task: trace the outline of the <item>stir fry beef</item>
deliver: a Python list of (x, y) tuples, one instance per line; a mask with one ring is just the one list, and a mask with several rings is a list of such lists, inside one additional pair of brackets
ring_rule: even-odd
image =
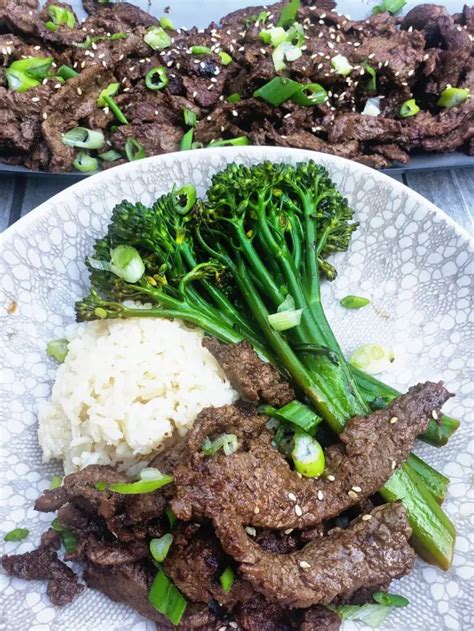
[[(248, 448), (229, 456), (217, 455), (207, 458), (199, 449), (187, 465), (180, 465), (175, 472), (176, 494), (171, 503), (174, 512), (182, 520), (205, 517), (215, 522), (229, 511), (239, 510), (237, 518), (244, 525), (282, 529), (291, 528), (306, 528), (328, 520), (374, 494), (391, 475), (397, 466), (406, 459), (418, 434), (424, 431), (433, 413), (437, 414), (449, 395), (443, 385), (428, 382), (411, 388), (408, 393), (399, 397), (388, 407), (363, 417), (354, 417), (340, 436), (342, 442), (326, 449), (326, 466), (325, 477), (317, 479), (299, 477), (290, 467), (286, 460), (272, 444), (273, 433), (264, 429), (248, 443)], [(226, 431), (227, 407), (206, 410), (201, 414), (217, 416), (222, 431)], [(189, 445), (194, 444), (193, 435), (201, 433), (199, 416), (189, 435)], [(238, 507), (234, 506), (233, 497), (239, 497)]]
[(315, 606), (306, 610), (303, 615), (300, 631), (338, 631), (340, 627), (341, 621), (337, 614), (324, 607)]
[[(333, 12), (334, 2), (302, 3), (296, 19), (305, 36), (300, 58), (286, 64), (285, 70), (276, 72), (272, 57), (273, 47), (261, 41), (261, 31), (276, 24), (285, 2), (272, 5), (267, 23), (256, 24), (256, 17), (263, 8), (251, 7), (231, 13), (206, 29), (170, 30), (171, 45), (155, 51), (144, 40), (147, 29), (158, 24), (157, 19), (130, 3), (103, 4), (94, 0), (83, 0), (89, 18), (73, 27), (63, 24), (53, 31), (44, 26), (50, 20), (46, 7), (40, 8), (37, 0), (0, 1), (1, 57), (4, 68), (25, 57), (54, 57), (50, 78), (22, 93), (14, 93), (0, 74), (0, 112), (0, 122), (9, 129), (0, 135), (0, 155), (6, 160), (43, 170), (71, 171), (77, 150), (62, 144), (62, 133), (80, 125), (103, 132), (107, 145), (123, 155), (115, 162), (101, 162), (103, 169), (125, 160), (125, 142), (132, 140), (143, 146), (146, 156), (178, 150), (183, 134), (190, 129), (183, 120), (183, 109), (194, 111), (198, 117), (193, 140), (206, 145), (215, 140), (245, 136), (248, 142), (307, 148), (348, 157), (381, 168), (396, 160), (406, 162), (412, 150), (449, 151), (464, 147), (469, 152), (473, 131), (462, 116), (457, 117), (448, 143), (437, 142), (424, 123), (426, 116), (441, 124), (445, 111), (436, 104), (440, 94), (448, 85), (473, 89), (472, 61), (473, 8), (466, 6), (461, 13), (451, 16), (443, 6), (426, 4), (414, 8), (401, 20), (385, 12), (357, 22)], [(288, 77), (301, 83), (319, 83), (329, 92), (326, 102), (309, 107), (296, 104), (290, 99), (275, 107), (252, 94), (275, 76)], [(116, 120), (114, 113), (96, 105), (101, 89), (118, 81), (121, 90), (114, 98), (127, 119), (128, 125)], [(148, 70), (164, 67), (169, 82), (161, 90), (150, 90), (144, 83)], [(406, 119), (399, 114), (403, 102), (414, 97), (423, 111)], [(53, 71), (65, 63), (80, 75), (61, 84)], [(338, 55), (345, 57), (353, 69), (345, 76), (335, 70), (333, 59)], [(368, 97), (380, 97), (379, 116), (363, 114)], [(468, 101), (447, 110), (473, 118)], [(360, 118), (353, 135), (346, 136), (347, 114)], [(376, 90), (369, 90), (367, 64), (376, 72)], [(189, 51), (195, 45), (211, 50), (197, 55)], [(68, 3), (48, 2), (66, 10), (75, 15)], [(37, 104), (32, 113), (21, 105), (30, 101)], [(230, 55), (231, 63), (223, 64), (219, 53)], [(239, 94), (239, 103), (228, 103), (231, 94)], [(11, 95), (21, 97), (19, 108)]]

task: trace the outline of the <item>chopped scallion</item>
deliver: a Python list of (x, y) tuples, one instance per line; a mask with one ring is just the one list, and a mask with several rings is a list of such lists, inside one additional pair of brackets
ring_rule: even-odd
[(360, 347), (354, 352), (350, 359), (350, 363), (354, 366), (371, 374), (377, 374), (386, 371), (394, 360), (394, 355), (392, 350), (379, 344), (368, 344)]
[(351, 74), (353, 67), (345, 56), (338, 54), (331, 59), (331, 64), (335, 70), (336, 73), (345, 76)]
[(401, 104), (399, 112), (400, 116), (404, 118), (414, 116), (420, 112), (420, 108), (417, 104), (415, 99), (410, 99)]
[(231, 94), (227, 99), (228, 102), (233, 104), (238, 103), (241, 101), (241, 96), (238, 92)]
[(176, 205), (176, 211), (181, 215), (185, 215), (193, 208), (197, 198), (197, 193), (196, 188), (193, 184), (188, 184), (175, 191)]
[(158, 563), (162, 563), (166, 558), (173, 541), (173, 537), (169, 532), (163, 536), (159, 538), (155, 538), (151, 539), (149, 546), (150, 548), (150, 552), (153, 557)]
[(53, 22), (52, 21), (48, 21), (44, 23), (44, 26), (49, 30), (53, 32), (55, 32), (59, 30), (59, 26)]
[(278, 21), (277, 26), (286, 27), (294, 22), (296, 18), (298, 11), (300, 7), (300, 0), (290, 0), (283, 8), (281, 12), (280, 17)]
[(140, 479), (149, 481), (152, 480), (161, 479), (162, 475), (162, 474), (158, 468), (154, 467), (145, 467), (140, 473)]
[(404, 607), (409, 605), (409, 600), (403, 596), (395, 594), (391, 594), (386, 592), (382, 592), (378, 591), (373, 594), (372, 597), (375, 602), (382, 605), (396, 607)]
[(268, 317), (268, 321), (271, 327), (276, 331), (283, 331), (288, 330), (297, 326), (300, 324), (303, 311), (303, 309), (296, 309), (270, 314)]
[(263, 30), (259, 33), (259, 38), (266, 44), (270, 44), (274, 47), (276, 47), (287, 40), (288, 35), (284, 28), (280, 27), (274, 27), (274, 28)]
[(41, 84), (39, 81), (30, 77), (23, 72), (21, 72), (10, 67), (4, 70), (4, 75), (7, 80), (9, 89), (17, 92), (22, 93), (27, 91), (32, 88), (36, 87)]
[(226, 66), (230, 64), (233, 60), (231, 56), (226, 52), (224, 51), (222, 51), (218, 53), (222, 65)]
[(64, 547), (67, 553), (72, 553), (76, 551), (77, 545), (77, 540), (75, 536), (72, 531), (64, 527), (60, 522), (58, 518), (55, 518), (51, 524), (51, 527), (58, 532), (61, 538)]
[(190, 127), (194, 127), (196, 125), (197, 121), (197, 114), (191, 110), (187, 108), (186, 107), (183, 111), (183, 116), (185, 124)]
[(366, 102), (363, 110), (361, 113), (368, 116), (377, 116), (381, 113), (380, 106), (380, 97), (369, 97)]
[(72, 129), (62, 135), (62, 143), (70, 147), (74, 147), (86, 149), (98, 149), (103, 146), (105, 139), (104, 135), (102, 131), (91, 130), (83, 127), (79, 127)]
[(53, 61), (53, 57), (39, 58), (41, 57), (28, 57), (13, 62), (9, 67), (13, 69), (24, 73), (29, 77), (41, 81), (49, 76), (49, 72)]
[[(97, 270), (110, 272), (129, 283), (135, 283), (143, 276), (145, 269), (143, 261), (138, 251), (133, 246), (123, 245), (119, 245), (110, 251), (111, 261), (106, 261), (100, 260), (89, 257), (88, 262), (90, 267)], [(155, 469), (155, 479), (161, 479), (161, 473)]]
[(240, 136), (235, 138), (227, 139), (218, 139), (210, 142), (208, 147), (214, 147), (235, 146), (245, 146), (250, 144), (250, 140), (245, 136)]
[(300, 47), (291, 44), (291, 43), (287, 41), (282, 43), (276, 47), (272, 54), (272, 58), (275, 70), (278, 72), (286, 68), (285, 60), (291, 62), (296, 60), (302, 56), (302, 52)]
[(82, 151), (77, 154), (76, 158), (72, 164), (78, 171), (86, 173), (96, 171), (98, 168), (98, 160), (87, 153)]
[(165, 31), (162, 27), (152, 26), (146, 32), (144, 37), (144, 41), (154, 50), (162, 50), (167, 48), (171, 46), (172, 42), (171, 38)]
[(50, 487), (49, 485), (49, 490), (53, 490), (57, 488), (61, 487), (63, 478), (60, 476), (54, 475), (51, 480)]
[(229, 565), (220, 576), (219, 579), (222, 589), (227, 594), (231, 589), (235, 580), (235, 574), (232, 568)]
[(287, 422), (296, 427), (312, 435), (322, 420), (311, 408), (297, 400), (293, 400), (281, 408), (275, 408), (269, 405), (264, 405), (259, 407), (259, 411), (263, 414), (267, 415), (277, 420)]
[(170, 620), (175, 626), (179, 624), (186, 608), (187, 602), (181, 593), (160, 568), (155, 578), (150, 589), (148, 597), (151, 604), (156, 610)]
[(238, 440), (236, 434), (227, 434), (223, 433), (215, 439), (216, 440), (211, 441), (207, 436), (202, 446), (202, 452), (206, 455), (211, 456), (213, 455), (222, 448), (226, 456), (232, 455), (236, 451), (238, 447)]
[(195, 129), (191, 128), (182, 136), (180, 143), (180, 150), (183, 151), (191, 150), (192, 149), (194, 130)]
[(381, 4), (375, 5), (372, 9), (372, 14), (376, 15), (383, 12), (388, 12), (393, 15), (399, 12), (406, 4), (406, 0), (382, 0)]
[(160, 22), (160, 26), (164, 29), (174, 30), (175, 28), (173, 21), (168, 17), (166, 16), (162, 16), (159, 21)]
[(162, 90), (169, 84), (169, 80), (167, 72), (165, 67), (161, 66), (159, 67), (155, 67), (148, 71), (145, 77), (145, 84), (148, 89), (153, 90)]
[(373, 67), (364, 62), (363, 67), (369, 76), (370, 78), (367, 87), (369, 94), (373, 94), (377, 92), (377, 75), (376, 71)]
[(10, 542), (17, 542), (22, 540), (26, 538), (29, 534), (29, 530), (25, 528), (17, 528), (9, 532), (4, 535), (4, 540)]
[(209, 47), (197, 45), (195, 45), (191, 47), (191, 53), (197, 55), (208, 54), (212, 54), (212, 50)]
[(125, 151), (128, 161), (134, 161), (142, 159), (146, 157), (146, 152), (143, 146), (134, 138), (128, 138), (125, 144)]
[(63, 363), (67, 355), (68, 351), (68, 339), (58, 339), (56, 340), (52, 340), (47, 343), (47, 355), (55, 359), (59, 363)]
[(117, 151), (112, 149), (103, 153), (99, 154), (99, 158), (107, 162), (114, 162), (122, 158), (122, 155)]
[(319, 83), (310, 83), (306, 84), (300, 85), (300, 89), (290, 98), (296, 103), (303, 106), (310, 106), (319, 105), (325, 102), (327, 98), (327, 92)]
[(104, 97), (106, 96), (113, 97), (119, 92), (121, 83), (111, 83), (104, 89), (100, 93), (97, 102), (98, 107), (105, 107), (107, 104)]
[(77, 71), (70, 67), (66, 65), (61, 65), (57, 72), (57, 76), (60, 77), (66, 81), (69, 79), (76, 77), (79, 73)]
[(168, 505), (165, 510), (165, 513), (168, 518), (168, 519), (171, 531), (172, 530), (176, 521), (176, 516), (172, 510)]
[(127, 125), (129, 122), (124, 114), (113, 98), (113, 97), (107, 94), (102, 94), (103, 99), (106, 104), (113, 113), (118, 121), (123, 124)]
[(294, 446), (291, 455), (297, 472), (306, 477), (319, 477), (324, 472), (325, 464), (325, 459), (324, 452), (319, 442), (307, 433), (298, 431), (294, 437)]
[(466, 88), (447, 87), (442, 91), (439, 99), (437, 102), (438, 107), (449, 108), (454, 107), (462, 104), (469, 98), (470, 94), (470, 90)]
[(253, 96), (264, 100), (274, 106), (278, 106), (293, 97), (298, 92), (301, 90), (301, 84), (285, 77), (275, 77), (254, 92)]
[(69, 10), (65, 8), (55, 5), (50, 4), (47, 8), (47, 14), (51, 19), (55, 25), (59, 26), (64, 25), (68, 26), (70, 28), (74, 28), (76, 24), (76, 20), (74, 14)]
[(169, 484), (173, 481), (173, 476), (166, 474), (162, 474), (161, 478), (157, 478), (153, 480), (142, 480), (132, 483), (118, 483), (107, 486), (109, 490), (120, 494), (144, 494), (153, 492)]
[(348, 309), (359, 309), (366, 306), (366, 305), (370, 304), (370, 299), (358, 296), (351, 295), (347, 295), (340, 300), (340, 304), (344, 307)]

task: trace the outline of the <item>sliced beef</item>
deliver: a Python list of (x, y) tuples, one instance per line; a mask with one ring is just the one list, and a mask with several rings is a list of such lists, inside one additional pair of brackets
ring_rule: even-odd
[(270, 600), (293, 607), (307, 607), (317, 604), (329, 604), (337, 597), (347, 597), (363, 587), (374, 585), (382, 579), (389, 580), (403, 576), (411, 570), (416, 555), (408, 542), (411, 532), (403, 506), (399, 504), (386, 504), (373, 510), (369, 518), (363, 516), (358, 518), (345, 530), (336, 529), (321, 540), (307, 544), (303, 549), (288, 555), (275, 555), (264, 551), (248, 537), (244, 529), (231, 520), (222, 520), (217, 529), (217, 535), (228, 543), (229, 550), (238, 562), (241, 574), (251, 582), (254, 588)]
[(300, 628), (300, 631), (339, 631), (341, 624), (341, 619), (337, 614), (324, 607), (318, 606), (313, 606), (304, 612)]
[(50, 600), (55, 606), (63, 606), (71, 602), (83, 591), (85, 586), (79, 582), (75, 573), (64, 563), (60, 561), (54, 549), (55, 545), (42, 545), (36, 550), (22, 554), (2, 557), (2, 566), (8, 575), (27, 580), (48, 580), (47, 594)]
[(8, 0), (4, 4), (4, 8), (0, 2), (0, 26), (3, 22), (9, 31), (24, 36), (33, 36), (37, 34), (37, 11), (39, 4), (39, 0)]
[(122, 543), (115, 541), (108, 541), (100, 540), (89, 537), (85, 547), (85, 554), (88, 560), (96, 565), (103, 566), (107, 566), (120, 565), (126, 563), (132, 563), (150, 557), (149, 545), (143, 541), (135, 541), (129, 544)]
[(236, 613), (236, 618), (241, 628), (245, 631), (289, 631), (291, 628), (288, 613), (279, 604), (267, 602), (262, 596), (255, 595), (253, 599), (243, 603)]
[(205, 337), (202, 344), (212, 353), (219, 363), (235, 389), (246, 398), (254, 402), (263, 401), (277, 407), (282, 406), (294, 399), (295, 395), (293, 390), (273, 366), (261, 360), (248, 342), (244, 341), (237, 344), (222, 344), (214, 338)]
[(375, 117), (354, 113), (347, 113), (337, 117), (333, 124), (328, 128), (328, 138), (331, 143), (337, 143), (346, 140), (369, 141), (373, 140), (382, 141), (392, 140), (391, 139), (400, 135), (402, 129), (402, 125), (400, 121), (395, 120), (379, 116)]
[[(354, 417), (340, 436), (342, 442), (326, 449), (326, 475), (320, 479), (300, 478), (290, 467), (285, 459), (272, 444), (273, 433), (265, 429), (244, 448), (229, 456), (217, 455), (207, 458), (201, 453), (190, 459), (189, 465), (180, 465), (175, 472), (176, 494), (171, 503), (174, 512), (182, 520), (205, 517), (214, 521), (227, 513), (233, 516), (235, 508), (240, 524), (279, 529), (310, 527), (327, 520), (374, 494), (391, 475), (396, 467), (407, 458), (417, 435), (425, 430), (433, 412), (437, 413), (450, 395), (441, 383), (426, 383), (411, 388), (408, 393), (399, 397), (387, 408), (372, 413), (365, 417)], [(195, 434), (199, 435), (200, 416), (189, 434), (191, 445)], [(238, 507), (233, 502), (233, 497), (239, 497)], [(226, 413), (220, 418), (225, 421)], [(206, 410), (207, 416), (213, 412)]]
[(429, 47), (436, 45), (439, 34), (439, 29), (437, 21), (439, 17), (448, 17), (449, 13), (445, 7), (441, 5), (429, 4), (421, 4), (412, 8), (403, 18), (401, 22), (401, 29), (406, 30), (410, 28), (423, 32), (425, 38)]

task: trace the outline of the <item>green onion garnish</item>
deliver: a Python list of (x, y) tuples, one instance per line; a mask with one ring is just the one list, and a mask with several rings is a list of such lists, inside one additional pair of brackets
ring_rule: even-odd
[(105, 107), (107, 104), (104, 98), (106, 96), (113, 97), (119, 92), (121, 83), (111, 83), (104, 89), (100, 93), (97, 102), (98, 107)]
[(242, 136), (229, 139), (218, 139), (210, 142), (208, 147), (213, 147), (236, 146), (245, 146), (250, 144), (250, 140), (245, 136)]
[(175, 191), (176, 203), (176, 210), (178, 214), (185, 215), (193, 208), (197, 198), (197, 194), (196, 187), (192, 184), (188, 184)]
[(263, 30), (259, 33), (259, 38), (266, 44), (270, 44), (274, 47), (276, 47), (283, 42), (287, 41), (288, 35), (284, 28), (280, 27), (274, 27), (274, 28)]
[(41, 83), (38, 81), (30, 77), (24, 73), (16, 70), (10, 67), (4, 70), (4, 75), (7, 80), (9, 89), (21, 93), (25, 92), (32, 88), (37, 87)]
[(5, 541), (14, 542), (20, 541), (26, 538), (29, 534), (29, 530), (25, 528), (17, 528), (13, 530), (4, 535), (4, 539)]
[(345, 76), (349, 75), (352, 71), (353, 67), (345, 56), (338, 54), (331, 59), (331, 64), (335, 70), (336, 73)]
[(196, 125), (197, 121), (197, 117), (196, 113), (186, 108), (183, 111), (183, 116), (185, 124), (190, 127), (194, 127)]
[(134, 138), (128, 138), (125, 144), (125, 151), (128, 161), (134, 161), (142, 159), (146, 157), (146, 153), (144, 147)]
[(319, 442), (307, 433), (297, 431), (294, 437), (294, 446), (291, 455), (296, 471), (306, 477), (319, 477), (324, 472), (325, 464), (325, 459), (324, 452)]
[(325, 102), (327, 98), (327, 92), (319, 83), (310, 83), (308, 84), (299, 85), (301, 89), (294, 94), (291, 98), (292, 101), (303, 106), (310, 106), (319, 105)]
[(295, 46), (286, 40), (275, 48), (272, 54), (272, 58), (275, 70), (278, 72), (286, 68), (285, 60), (291, 62), (296, 60), (302, 56), (302, 52), (300, 46)]
[[(123, 245), (119, 245), (110, 251), (111, 261), (103, 261), (89, 257), (88, 262), (90, 267), (97, 270), (110, 272), (129, 283), (136, 283), (143, 275), (145, 270), (145, 266), (139, 253), (133, 246)], [(153, 473), (152, 478), (148, 477), (147, 480), (161, 479), (161, 473), (156, 469), (152, 469)]]
[(241, 96), (238, 92), (231, 94), (227, 99), (228, 102), (233, 104), (238, 103), (241, 101)]
[(63, 66), (60, 66), (57, 72), (57, 76), (60, 77), (66, 81), (67, 80), (75, 77), (79, 74), (77, 71), (70, 67), (66, 65), (61, 65)]
[(153, 607), (160, 613), (165, 616), (175, 625), (179, 624), (186, 608), (187, 602), (181, 593), (160, 568), (153, 582), (148, 595), (149, 600)]
[(81, 172), (92, 172), (97, 170), (99, 165), (97, 159), (89, 155), (88, 153), (82, 151), (77, 154), (76, 158), (72, 164), (75, 168)]
[(151, 540), (149, 545), (151, 554), (155, 560), (159, 563), (163, 562), (166, 558), (173, 541), (173, 537), (169, 532), (163, 536), (159, 538), (155, 538)]
[(253, 96), (264, 100), (274, 106), (278, 106), (292, 97), (303, 88), (300, 83), (284, 77), (275, 77), (254, 92)]
[(144, 41), (154, 50), (162, 50), (167, 48), (171, 46), (172, 42), (171, 38), (165, 31), (162, 27), (152, 26), (146, 32), (144, 37)]
[(367, 344), (356, 349), (350, 359), (350, 363), (354, 366), (371, 374), (377, 374), (388, 369), (390, 365), (394, 360), (394, 356), (393, 351), (379, 344)]
[(63, 480), (61, 476), (54, 475), (51, 480), (50, 487), (49, 485), (49, 490), (53, 490), (62, 486), (62, 482)]
[(212, 54), (212, 50), (208, 47), (204, 46), (196, 45), (191, 47), (191, 53), (196, 55), (207, 54)]
[(227, 434), (225, 433), (218, 436), (215, 440), (211, 441), (207, 436), (202, 446), (202, 452), (206, 455), (211, 456), (213, 455), (222, 448), (226, 456), (233, 454), (237, 450), (238, 446), (238, 440), (236, 434)]
[(47, 22), (45, 22), (44, 25), (47, 29), (53, 32), (55, 32), (59, 30), (59, 26), (53, 22), (49, 21)]
[(118, 160), (122, 158), (122, 156), (118, 151), (114, 150), (109, 150), (109, 151), (99, 154), (99, 158), (107, 162), (113, 162)]
[(382, 623), (392, 610), (392, 608), (382, 605), (369, 603), (364, 605), (338, 605), (340, 606), (327, 605), (328, 608), (338, 614), (343, 621), (348, 620), (353, 620), (362, 622), (366, 626), (375, 628), (382, 624)]
[(67, 355), (68, 351), (68, 339), (58, 339), (56, 340), (52, 340), (47, 343), (47, 355), (55, 359), (59, 363), (63, 363)]
[(233, 59), (227, 52), (223, 51), (218, 53), (222, 65), (226, 66), (232, 63)]
[(172, 510), (168, 505), (165, 509), (165, 513), (168, 518), (168, 519), (171, 531), (172, 530), (176, 521), (176, 516)]
[(287, 422), (301, 429), (312, 435), (322, 420), (311, 408), (297, 400), (293, 400), (280, 408), (275, 408), (269, 405), (264, 405), (259, 407), (259, 412), (272, 418), (281, 421)]
[(367, 89), (370, 94), (375, 94), (377, 91), (377, 76), (376, 71), (373, 67), (366, 63), (365, 64), (364, 62), (363, 67), (368, 74), (370, 78), (368, 83), (367, 85)]
[(59, 26), (64, 25), (68, 26), (70, 28), (74, 28), (76, 24), (76, 20), (74, 14), (69, 10), (65, 8), (54, 5), (48, 5), (47, 10), (47, 14), (51, 19), (55, 25)]
[(166, 16), (162, 16), (159, 21), (160, 22), (160, 26), (164, 29), (174, 30), (175, 28), (173, 21), (168, 17)]
[(75, 551), (77, 546), (77, 540), (74, 534), (68, 529), (62, 526), (62, 525), (57, 517), (51, 524), (51, 527), (58, 532), (61, 538), (64, 547), (67, 553), (71, 553)]
[(192, 149), (194, 130), (195, 129), (191, 128), (182, 136), (180, 143), (180, 150), (183, 151), (191, 150)]
[(372, 9), (372, 14), (376, 15), (383, 12), (388, 12), (393, 15), (399, 12), (406, 4), (406, 0), (383, 0), (382, 4), (375, 5)]
[(12, 62), (10, 68), (24, 73), (29, 77), (41, 81), (49, 76), (49, 72), (53, 61), (52, 57), (41, 58), (39, 57), (29, 57)]
[(442, 91), (439, 99), (437, 102), (438, 107), (449, 108), (454, 107), (462, 104), (469, 98), (470, 94), (470, 90), (466, 88), (447, 87)]
[(105, 139), (104, 135), (102, 131), (91, 130), (83, 127), (78, 127), (73, 129), (72, 129), (62, 135), (62, 141), (66, 146), (88, 149), (98, 149), (103, 146)]
[(376, 592), (371, 596), (376, 603), (387, 606), (400, 607), (404, 607), (409, 605), (409, 600), (401, 595), (392, 594), (385, 592)]
[(169, 79), (167, 73), (166, 68), (162, 66), (158, 67), (155, 67), (148, 71), (145, 77), (145, 84), (148, 89), (153, 90), (163, 90), (169, 83)]
[(220, 575), (219, 579), (222, 589), (227, 594), (231, 589), (235, 580), (235, 574), (233, 570), (230, 566), (227, 566), (223, 573)]
[(416, 103), (415, 99), (409, 99), (402, 104), (399, 111), (400, 116), (404, 118), (414, 116), (420, 112), (420, 108)]
[(367, 298), (351, 295), (347, 295), (340, 300), (340, 304), (344, 307), (348, 309), (359, 309), (366, 306), (366, 305), (370, 304), (370, 300)]
[(303, 309), (297, 309), (293, 310), (289, 310), (280, 312), (273, 313), (268, 316), (268, 321), (271, 327), (276, 331), (283, 331), (288, 330), (297, 326), (300, 324), (303, 311)]
[(115, 101), (111, 95), (105, 94), (101, 94), (104, 101), (109, 108), (114, 114), (116, 118), (120, 123), (128, 125), (129, 123), (125, 115)]
[(155, 479), (147, 480), (141, 480), (131, 483), (117, 483), (108, 486), (108, 489), (114, 492), (127, 495), (130, 494), (141, 494), (153, 492), (169, 484), (173, 481), (173, 476), (166, 474), (160, 474)]
[(285, 5), (282, 10), (280, 16), (277, 26), (286, 27), (294, 22), (296, 18), (298, 10), (300, 7), (300, 0), (289, 0), (288, 4)]

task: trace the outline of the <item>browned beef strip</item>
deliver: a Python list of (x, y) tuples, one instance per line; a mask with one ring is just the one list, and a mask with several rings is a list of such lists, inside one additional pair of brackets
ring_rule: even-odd
[(341, 619), (337, 614), (324, 607), (318, 606), (313, 606), (304, 612), (300, 628), (300, 631), (339, 631), (341, 624)]
[(248, 537), (244, 529), (231, 519), (222, 519), (215, 529), (224, 546), (239, 563), (239, 571), (260, 592), (269, 600), (292, 607), (308, 607), (315, 604), (329, 604), (337, 597), (348, 597), (360, 588), (402, 576), (411, 570), (416, 555), (408, 543), (411, 530), (402, 504), (394, 503), (381, 506), (373, 510), (369, 519), (358, 518), (345, 530), (335, 529), (324, 538), (307, 544), (303, 549), (288, 555), (275, 555), (264, 551)]
[(430, 78), (437, 84), (430, 90), (440, 92), (448, 85), (457, 85), (461, 77), (467, 62), (472, 52), (472, 43), (468, 32), (464, 29), (455, 24), (450, 16), (440, 16), (436, 21), (439, 31), (441, 45), (438, 54), (436, 67), (430, 75)]
[(4, 3), (4, 7), (0, 1), (0, 26), (4, 23), (9, 31), (25, 36), (34, 36), (37, 32), (37, 26), (36, 13), (39, 4), (39, 0), (8, 0)]
[(242, 604), (236, 612), (236, 619), (241, 628), (245, 631), (286, 631), (291, 629), (288, 613), (279, 604), (267, 602), (262, 596), (256, 594), (252, 599)]
[(246, 398), (254, 402), (263, 401), (277, 407), (282, 406), (294, 399), (295, 395), (291, 387), (273, 366), (261, 360), (248, 342), (244, 341), (237, 344), (222, 344), (216, 338), (205, 337), (202, 345), (211, 352), (219, 363), (235, 389)]
[(449, 16), (449, 13), (445, 7), (441, 5), (431, 4), (421, 4), (412, 8), (403, 18), (401, 22), (401, 30), (407, 30), (411, 27), (416, 30), (422, 31), (429, 46), (436, 45), (436, 41), (439, 36), (439, 30), (437, 20), (440, 17)]
[(51, 545), (42, 545), (36, 550), (22, 554), (2, 557), (2, 566), (8, 575), (27, 580), (48, 580), (47, 596), (55, 606), (63, 606), (73, 601), (84, 589), (84, 585), (80, 584), (76, 575), (66, 564), (60, 561), (54, 549), (55, 543)]
[(150, 557), (149, 545), (143, 541), (135, 541), (128, 544), (115, 541), (107, 541), (89, 537), (87, 540), (84, 553), (88, 560), (96, 565), (105, 566), (120, 565), (124, 563), (131, 563)]
[[(386, 408), (372, 413), (365, 417), (354, 417), (340, 435), (341, 443), (326, 449), (326, 475), (320, 479), (300, 478), (290, 467), (285, 459), (272, 444), (273, 434), (265, 429), (255, 438), (249, 441), (247, 450), (240, 450), (230, 456), (216, 455), (208, 458), (199, 451), (185, 464), (178, 467), (175, 472), (176, 495), (170, 504), (178, 518), (185, 520), (207, 516), (211, 520), (234, 509), (233, 497), (239, 497), (238, 516), (242, 524), (270, 528), (307, 528), (327, 520), (374, 494), (392, 474), (395, 468), (407, 458), (417, 435), (425, 430), (433, 412), (437, 413), (450, 395), (441, 383), (428, 382), (414, 387), (396, 399)], [(215, 415), (223, 432), (229, 413), (229, 405), (222, 408), (205, 410), (196, 420), (189, 434), (189, 444), (193, 444), (193, 435), (200, 435), (201, 418)], [(230, 415), (233, 425), (235, 416)]]

